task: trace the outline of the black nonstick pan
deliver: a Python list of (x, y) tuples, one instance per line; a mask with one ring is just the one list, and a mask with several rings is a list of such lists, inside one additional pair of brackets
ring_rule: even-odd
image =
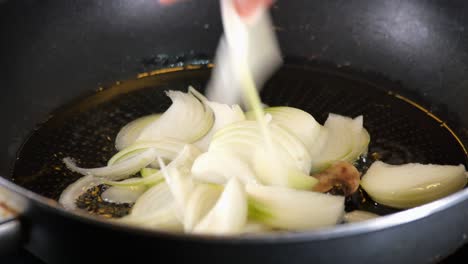
[[(111, 224), (104, 218), (125, 215), (132, 205), (111, 206), (99, 199), (99, 188), (79, 199), (78, 206), (90, 213), (71, 213), (62, 209), (56, 201), (62, 190), (80, 176), (65, 169), (61, 159), (70, 155), (87, 167), (101, 166), (116, 152), (113, 141), (120, 127), (139, 116), (165, 110), (171, 102), (163, 95), (167, 89), (186, 90), (189, 84), (202, 91), (213, 66), (210, 62), (221, 32), (217, 1), (189, 1), (164, 9), (154, 1), (7, 1), (0, 5), (1, 38), (0, 47), (0, 83), (2, 91), (0, 117), (3, 123), (0, 140), (1, 206), (11, 208), (13, 216), (0, 225), (0, 247), (4, 252), (19, 245), (48, 263), (69, 263), (125, 261), (159, 261), (229, 263), (313, 263), (437, 263), (465, 244), (468, 237), (468, 189), (424, 206), (400, 212), (373, 202), (361, 191), (346, 200), (346, 210), (362, 209), (386, 216), (375, 220), (311, 232), (227, 238), (177, 235)], [(395, 164), (412, 162), (468, 165), (465, 146), (468, 142), (468, 82), (466, 78), (468, 60), (466, 4), (462, 1), (278, 1), (271, 11), (286, 63), (268, 82), (261, 95), (264, 102), (270, 105), (288, 105), (307, 110), (322, 124), (330, 112), (353, 116), (364, 114), (365, 124), (372, 137), (368, 158), (361, 163), (362, 171), (376, 158)]]

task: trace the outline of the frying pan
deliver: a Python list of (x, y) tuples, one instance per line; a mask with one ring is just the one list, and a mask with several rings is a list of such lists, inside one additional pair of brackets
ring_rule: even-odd
[[(113, 152), (111, 140), (119, 126), (142, 114), (164, 110), (170, 103), (161, 96), (165, 89), (186, 89), (188, 83), (202, 90), (210, 71), (209, 63), (222, 30), (217, 1), (187, 1), (163, 10), (154, 0), (74, 1), (17, 0), (0, 3), (0, 84), (2, 88), (0, 119), (3, 123), (0, 135), (0, 186), (7, 206), (19, 214), (0, 224), (0, 247), (3, 252), (21, 245), (47, 263), (69, 263), (127, 261), (162, 261), (166, 259), (177, 262), (254, 263), (350, 262), (355, 263), (436, 263), (466, 243), (468, 236), (468, 189), (426, 205), (386, 216), (371, 221), (310, 232), (227, 238), (177, 235), (117, 225), (86, 214), (72, 213), (62, 210), (55, 200), (63, 188), (79, 176), (51, 169), (50, 164), (60, 165), (52, 154), (77, 156), (84, 164), (100, 166)], [(364, 113), (373, 141), (370, 152), (389, 153), (388, 160), (396, 164), (407, 161), (467, 164), (464, 146), (468, 143), (468, 81), (466, 74), (468, 63), (467, 3), (463, 1), (337, 1), (297, 1), (277, 1), (272, 11), (276, 31), (287, 63), (269, 82), (262, 92), (263, 100), (271, 105), (284, 104), (304, 108), (322, 121), (328, 112), (355, 115)], [(393, 213), (391, 209), (350, 202), (346, 205), (379, 211), (384, 214)]]

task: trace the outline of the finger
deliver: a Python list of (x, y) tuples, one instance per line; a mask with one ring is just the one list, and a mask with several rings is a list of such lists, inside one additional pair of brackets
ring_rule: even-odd
[(167, 5), (172, 4), (178, 1), (176, 0), (159, 0), (160, 4)]
[(267, 7), (271, 5), (273, 1), (274, 0), (234, 0), (234, 5), (236, 9), (240, 16), (246, 17), (251, 15), (260, 7)]

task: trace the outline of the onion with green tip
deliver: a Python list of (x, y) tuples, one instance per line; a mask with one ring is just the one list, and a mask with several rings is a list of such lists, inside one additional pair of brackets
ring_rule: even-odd
[(158, 169), (152, 168), (144, 168), (140, 170), (140, 173), (141, 177), (146, 178), (152, 175), (156, 174), (160, 172)]
[(335, 225), (342, 221), (344, 214), (344, 197), (309, 191), (304, 191), (281, 187), (271, 186), (263, 186), (252, 184), (247, 184), (246, 189), (249, 199), (249, 218), (272, 227), (287, 230), (310, 230)]

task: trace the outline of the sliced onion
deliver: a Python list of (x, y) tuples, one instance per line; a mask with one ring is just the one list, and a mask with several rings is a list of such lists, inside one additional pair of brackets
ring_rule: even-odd
[(215, 132), (229, 124), (245, 120), (245, 117), (243, 112), (239, 105), (230, 106), (226, 104), (222, 104), (214, 102), (207, 102), (208, 105), (212, 110), (214, 114), (214, 123), (210, 131), (202, 138), (193, 144), (203, 151), (207, 151), (212, 138)]
[(314, 192), (296, 190), (282, 187), (270, 186), (263, 186), (252, 184), (247, 184), (246, 189), (249, 196), (249, 217), (255, 220), (271, 227), (289, 230), (308, 230), (335, 225), (341, 221), (344, 214), (344, 197)]
[(329, 132), (327, 136), (327, 140), (321, 152), (317, 153), (317, 157), (313, 157), (313, 166), (316, 170), (325, 168), (335, 162), (343, 159), (351, 153), (353, 149), (354, 141), (353, 143), (354, 137), (350, 135), (352, 133), (351, 128), (353, 125), (353, 119), (336, 115), (330, 114), (324, 126)]
[(247, 197), (244, 188), (237, 179), (236, 177), (232, 177), (229, 181), (219, 199), (214, 206), (200, 222), (195, 227), (193, 231), (194, 233), (213, 234), (219, 235), (224, 234), (237, 234), (242, 232), (247, 220)]
[[(240, 121), (227, 126), (216, 132), (210, 145), (209, 151), (230, 151), (241, 158), (246, 161), (252, 161), (255, 154), (255, 150), (261, 148), (259, 147), (265, 148), (265, 142), (258, 124), (254, 121)], [(280, 154), (290, 157), (296, 167), (305, 173), (309, 173), (311, 166), (311, 158), (308, 151), (302, 142), (283, 128), (275, 124), (271, 124), (266, 127), (270, 130), (273, 143), (274, 146)]]
[(358, 158), (362, 154), (367, 151), (367, 147), (370, 140), (368, 132), (364, 129), (362, 115), (354, 119), (347, 117), (334, 114), (330, 114), (323, 127), (328, 131), (320, 134), (317, 140), (318, 146), (322, 145), (319, 151), (315, 152), (312, 157), (312, 167), (314, 172), (325, 169), (337, 161), (347, 161), (352, 162)]
[(135, 204), (132, 208), (131, 213), (132, 216), (142, 216), (146, 215), (171, 207), (175, 202), (174, 198), (171, 193), (168, 185), (164, 182), (154, 186), (147, 191), (137, 200)]
[[(292, 159), (290, 161), (295, 163), (296, 168), (306, 174), (308, 174), (311, 170), (311, 157), (306, 147), (297, 137), (290, 133), (285, 129), (275, 124), (270, 124), (273, 132), (273, 140), (275, 144), (281, 146), (281, 148), (285, 150), (288, 155), (286, 156)], [(280, 151), (276, 153), (281, 153)]]
[(156, 157), (156, 153), (154, 149), (147, 149), (145, 151), (117, 164), (99, 168), (81, 168), (77, 166), (70, 158), (64, 158), (63, 161), (67, 167), (72, 171), (85, 175), (92, 175), (98, 177), (105, 178), (111, 180), (118, 180), (126, 178), (136, 173), (142, 168), (147, 166), (153, 162)]
[(116, 220), (121, 223), (149, 229), (153, 230), (157, 230), (173, 232), (183, 232), (183, 225), (176, 216), (175, 211), (175, 207), (164, 208), (166, 210), (161, 210), (154, 213), (136, 217), (129, 215)]
[(189, 171), (193, 164), (196, 159), (201, 153), (199, 149), (192, 145), (185, 145), (184, 147), (177, 157), (170, 163), (169, 163), (167, 167), (171, 168), (169, 167), (183, 168)]
[(353, 223), (365, 221), (379, 217), (379, 215), (370, 212), (358, 210), (356, 210), (345, 214), (343, 219), (345, 223)]
[(176, 203), (167, 184), (165, 183), (161, 183), (151, 188), (138, 198), (129, 215), (119, 219), (119, 221), (138, 226), (163, 230), (174, 231), (184, 230), (182, 224), (176, 216)]
[[(129, 216), (122, 218), (123, 222), (140, 226), (171, 231), (183, 231), (183, 212), (180, 205), (186, 195), (192, 191), (183, 188), (187, 186), (183, 184), (185, 179), (181, 179), (180, 175), (176, 175), (170, 170), (178, 169), (184, 172), (188, 172), (195, 159), (200, 153), (198, 149), (190, 145), (186, 145), (182, 151), (166, 168), (164, 165), (161, 171), (140, 180), (140, 184), (151, 182), (154, 177), (162, 175), (165, 181), (154, 186), (144, 193), (136, 202)], [(165, 174), (167, 169), (171, 175)], [(180, 172), (176, 170), (178, 174)]]
[(227, 126), (216, 133), (208, 151), (217, 153), (228, 152), (238, 157), (243, 161), (251, 165), (258, 179), (265, 184), (272, 185), (286, 186), (303, 189), (309, 189), (317, 182), (314, 178), (307, 176), (311, 168), (311, 156), (303, 143), (296, 137), (283, 128), (276, 124), (270, 124), (266, 127), (271, 133), (271, 137), (273, 146), (269, 146), (263, 136), (258, 124), (254, 121), (242, 121)]
[(89, 189), (96, 186), (103, 184), (103, 178), (97, 178), (91, 175), (89, 175), (79, 179), (73, 183), (68, 186), (61, 194), (59, 199), (59, 203), (66, 209), (71, 210), (76, 210), (76, 203), (77, 199)]
[[(272, 116), (272, 121), (287, 129), (291, 133), (301, 140), (306, 146), (310, 150), (315, 148), (315, 143), (321, 129), (321, 125), (315, 120), (313, 116), (306, 112), (300, 109), (292, 107), (268, 107), (263, 110)], [(252, 112), (249, 112), (247, 116), (250, 121), (255, 119)]]
[(355, 118), (354, 117), (353, 124), (354, 122), (353, 132), (352, 136), (354, 136), (353, 143), (353, 150), (345, 159), (345, 161), (351, 162), (355, 161), (358, 157), (368, 152), (368, 146), (370, 142), (370, 135), (366, 129), (364, 127), (363, 122), (364, 124), (363, 116), (359, 116)]
[[(200, 155), (200, 151), (192, 145), (185, 145), (181, 152), (179, 154), (173, 161), (169, 163), (167, 167), (183, 168), (187, 171), (191, 167), (195, 159)], [(164, 181), (164, 176), (162, 172), (158, 171), (159, 172), (146, 176), (146, 177), (130, 179), (126, 182), (114, 181), (106, 181), (106, 184), (117, 186), (132, 186), (147, 185), (151, 186), (159, 183)]]
[(221, 2), (222, 18), (225, 32), (225, 36), (221, 38), (219, 47), (217, 51), (216, 62), (220, 70), (215, 68), (214, 77), (207, 87), (209, 98), (219, 102), (225, 102), (231, 100), (235, 101), (239, 99), (242, 91), (244, 101), (247, 105), (254, 113), (260, 129), (263, 142), (269, 150), (273, 144), (269, 129), (267, 127), (267, 122), (264, 118), (263, 107), (257, 90), (262, 88), (263, 84), (280, 65), (282, 61), (278, 44), (271, 26), (271, 21), (268, 12), (265, 8), (258, 8), (254, 19), (249, 19), (241, 18), (236, 11), (231, 0), (225, 0)]
[(462, 189), (466, 185), (467, 181), (465, 174), (465, 167), (462, 165), (457, 166), (424, 164), (413, 163), (401, 165), (391, 165), (378, 161), (373, 163), (361, 180), (361, 186), (371, 197), (375, 201), (385, 205), (397, 208), (409, 208), (427, 203), (443, 197)]
[(177, 208), (177, 215), (180, 221), (183, 221), (185, 213), (186, 208), (188, 203), (188, 198), (194, 187), (194, 183), (191, 178), (189, 174), (190, 172), (188, 168), (180, 167), (166, 167), (161, 159), (159, 159), (160, 164), (162, 173), (167, 184), (176, 202)]
[(151, 141), (169, 138), (171, 138), (185, 142), (191, 143), (203, 137), (212, 127), (214, 118), (211, 108), (205, 105), (190, 92), (189, 93), (185, 93), (178, 91), (167, 91), (167, 95), (171, 98), (172, 104), (161, 116), (161, 117), (144, 128), (140, 135), (138, 136), (137, 141)]
[(144, 168), (140, 170), (140, 173), (141, 177), (146, 178), (152, 175), (159, 173), (159, 170), (158, 169), (150, 168)]
[[(309, 149), (309, 152), (312, 158), (312, 160), (316, 159), (324, 150), (325, 146), (327, 145), (328, 139), (330, 133), (328, 128), (322, 126), (319, 131), (313, 148)], [(311, 169), (313, 173), (319, 170), (313, 166), (312, 167)]]
[(139, 118), (129, 123), (122, 128), (117, 135), (115, 142), (115, 146), (117, 150), (121, 150), (130, 146), (134, 143), (140, 134), (143, 129), (151, 123), (158, 119), (162, 115), (158, 113), (159, 114), (154, 114), (142, 117)]
[(113, 181), (105, 180), (104, 182), (105, 184), (117, 187), (134, 187), (145, 186), (150, 187), (154, 185), (158, 184), (164, 181), (164, 177), (163, 177), (162, 173), (158, 172), (158, 173), (153, 174), (145, 178), (140, 177), (130, 178), (125, 180), (119, 181)]
[(104, 201), (112, 203), (135, 203), (138, 198), (147, 190), (146, 186), (133, 186), (125, 187), (117, 186), (113, 186), (111, 187), (110, 187), (101, 194), (101, 197)]
[(241, 18), (236, 11), (231, 0), (223, 0), (221, 3), (222, 17), (224, 29), (224, 35), (221, 40), (216, 53), (214, 72), (207, 88), (207, 94), (210, 99), (218, 102), (231, 104), (235, 103), (240, 99), (245, 80), (239, 68), (247, 68), (251, 72), (252, 78), (256, 86), (260, 89), (273, 72), (277, 70), (282, 62), (279, 46), (274, 33), (270, 17), (266, 8), (257, 8), (257, 13), (249, 19)]
[(219, 41), (214, 62), (214, 67), (212, 72), (211, 77), (207, 86), (207, 97), (211, 100), (222, 103), (229, 104), (237, 104), (241, 99), (241, 94), (239, 91), (239, 79), (232, 74), (235, 72), (235, 67), (232, 56), (233, 56), (229, 50), (229, 47), (224, 36), (219, 40)]
[(226, 151), (211, 151), (204, 153), (197, 158), (194, 163), (191, 170), (193, 177), (197, 180), (204, 182), (216, 184), (225, 184), (231, 177), (237, 177), (242, 183), (255, 182), (257, 181), (255, 176), (249, 165), (247, 163), (231, 153)]
[(190, 195), (187, 205), (185, 213), (184, 222), (184, 228), (185, 232), (191, 232), (195, 227), (208, 212), (213, 208), (220, 196), (223, 190), (222, 186), (215, 185), (211, 184), (200, 184), (195, 187), (193, 191)]
[(113, 165), (129, 159), (141, 153), (150, 148), (154, 149), (156, 155), (166, 160), (173, 160), (182, 150), (186, 143), (179, 140), (169, 139), (163, 139), (165, 140), (145, 141), (138, 142), (120, 151), (116, 154), (108, 161), (108, 165)]
[(253, 167), (258, 179), (263, 183), (267, 185), (290, 187), (290, 188), (299, 189), (310, 190), (318, 183), (317, 179), (305, 173), (291, 164), (294, 164), (292, 160), (286, 156), (280, 156), (276, 150), (270, 151), (266, 149), (258, 149), (254, 158)]
[(242, 233), (247, 234), (254, 234), (271, 232), (272, 230), (270, 227), (261, 223), (253, 221), (248, 221), (246, 224)]

